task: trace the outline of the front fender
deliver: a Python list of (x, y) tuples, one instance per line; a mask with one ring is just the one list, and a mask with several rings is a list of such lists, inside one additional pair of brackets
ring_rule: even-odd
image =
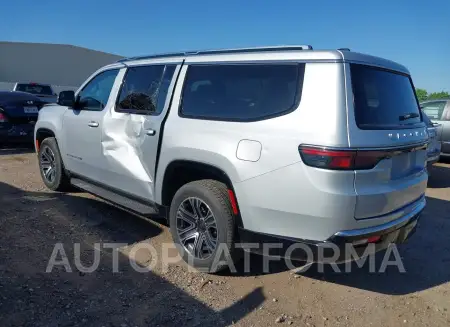
[(44, 106), (39, 112), (38, 120), (37, 120), (34, 131), (34, 141), (36, 151), (38, 150), (36, 146), (37, 132), (42, 129), (47, 130), (53, 133), (58, 142), (59, 147), (61, 152), (63, 153), (62, 147), (64, 142), (62, 142), (62, 127), (63, 117), (67, 109), (67, 107), (56, 105), (50, 105), (48, 106)]

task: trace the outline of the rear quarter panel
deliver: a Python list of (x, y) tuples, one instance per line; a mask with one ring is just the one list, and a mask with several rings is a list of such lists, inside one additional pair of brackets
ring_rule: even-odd
[[(275, 118), (253, 122), (233, 122), (183, 118), (178, 114), (183, 84), (188, 66), (183, 66), (177, 83), (171, 108), (164, 129), (161, 152), (156, 179), (156, 193), (160, 194), (162, 179), (161, 175), (170, 162), (177, 159), (198, 161), (216, 166), (225, 171), (233, 182), (240, 182), (300, 161), (298, 146), (302, 143), (313, 143), (331, 146), (348, 146), (345, 112), (345, 99), (343, 95), (343, 65), (336, 63), (312, 63), (306, 65), (302, 96), (299, 107), (291, 113)], [(256, 162), (247, 161), (238, 159), (236, 154), (238, 145), (241, 140), (253, 140), (262, 144), (260, 159)], [(327, 97), (323, 96), (326, 91)]]
[[(311, 144), (334, 147), (348, 147), (344, 69), (342, 63), (323, 63), (315, 62), (306, 64), (301, 101), (297, 109), (283, 116), (254, 122), (230, 122), (183, 118), (178, 114), (183, 84), (187, 68), (183, 66), (175, 91), (172, 106), (165, 124), (162, 145), (155, 186), (156, 200), (161, 204), (161, 192), (165, 169), (173, 160), (191, 160), (216, 166), (225, 172), (233, 183), (244, 223), (245, 228), (261, 232), (314, 239), (322, 239), (343, 225), (342, 217), (349, 218), (354, 221), (355, 194), (353, 186), (354, 172), (327, 172), (303, 166), (298, 149), (299, 144)], [(255, 141), (261, 144), (261, 155), (256, 161), (238, 159), (237, 148), (241, 140)], [(313, 201), (321, 201), (322, 206), (312, 206)]]

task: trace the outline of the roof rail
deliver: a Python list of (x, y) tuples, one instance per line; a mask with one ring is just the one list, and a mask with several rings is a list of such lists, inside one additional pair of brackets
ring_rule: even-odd
[(119, 60), (116, 62), (124, 62), (134, 60), (145, 59), (164, 58), (168, 57), (189, 56), (209, 54), (221, 54), (244, 53), (260, 52), (281, 51), (288, 51), (309, 50), (313, 49), (311, 45), (287, 45), (283, 46), (256, 47), (254, 47), (227, 49), (207, 50), (166, 53), (144, 56), (140, 56), (125, 58)]

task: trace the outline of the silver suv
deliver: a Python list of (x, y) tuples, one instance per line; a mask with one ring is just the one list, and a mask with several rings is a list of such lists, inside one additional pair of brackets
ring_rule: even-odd
[[(102, 68), (89, 77), (77, 92), (65, 91), (60, 93), (57, 106), (48, 106), (41, 110), (34, 131), (41, 175), (48, 188), (59, 191), (73, 185), (142, 215), (161, 214), (167, 218), (174, 241), (179, 247), (185, 260), (195, 267), (214, 272), (226, 266), (217, 258), (218, 252), (234, 260), (239, 256), (237, 242), (259, 243), (252, 251), (261, 252), (260, 244), (274, 243), (282, 244), (274, 251), (264, 253), (287, 255), (295, 259), (305, 259), (304, 247), (292, 249), (297, 244), (308, 245), (314, 256), (329, 245), (341, 247), (350, 243), (362, 252), (372, 242), (378, 250), (386, 248), (389, 243), (402, 242), (414, 231), (419, 216), (425, 205), (427, 144), (428, 137), (409, 72), (405, 67), (391, 61), (345, 50), (317, 51), (308, 46), (293, 46), (206, 51), (130, 58)], [(337, 262), (346, 259), (339, 255)]]

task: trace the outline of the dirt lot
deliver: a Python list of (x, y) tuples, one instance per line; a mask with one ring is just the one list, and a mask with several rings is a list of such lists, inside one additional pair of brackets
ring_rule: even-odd
[[(183, 263), (170, 265), (166, 272), (159, 264), (151, 272), (137, 273), (130, 263), (130, 257), (142, 266), (153, 260), (148, 251), (130, 253), (130, 244), (151, 244), (159, 253), (162, 244), (171, 242), (167, 227), (133, 216), (84, 193), (59, 194), (50, 192), (44, 188), (37, 170), (37, 161), (33, 152), (0, 149), (0, 326), (225, 326), (234, 324), (240, 326), (278, 326), (282, 325), (303, 326), (450, 326), (450, 164), (440, 164), (434, 167), (427, 192), (428, 203), (417, 232), (409, 242), (399, 247), (406, 273), (400, 273), (396, 267), (388, 267), (385, 273), (369, 273), (368, 265), (353, 268), (351, 274), (335, 273), (327, 268), (323, 274), (313, 269), (296, 275), (281, 263), (272, 263), (270, 273), (262, 274), (262, 257), (251, 256), (251, 273), (243, 273), (243, 267), (238, 267), (238, 274), (223, 273), (219, 277), (188, 271)], [(80, 262), (87, 267), (93, 262), (95, 243), (114, 243), (129, 244), (120, 248), (118, 259), (118, 272), (113, 272), (114, 251), (106, 248), (101, 249), (99, 269), (91, 273), (82, 273), (75, 265), (75, 242), (82, 248)], [(57, 242), (62, 242), (72, 272), (67, 272), (60, 264), (47, 274), (46, 269), (54, 247)]]

